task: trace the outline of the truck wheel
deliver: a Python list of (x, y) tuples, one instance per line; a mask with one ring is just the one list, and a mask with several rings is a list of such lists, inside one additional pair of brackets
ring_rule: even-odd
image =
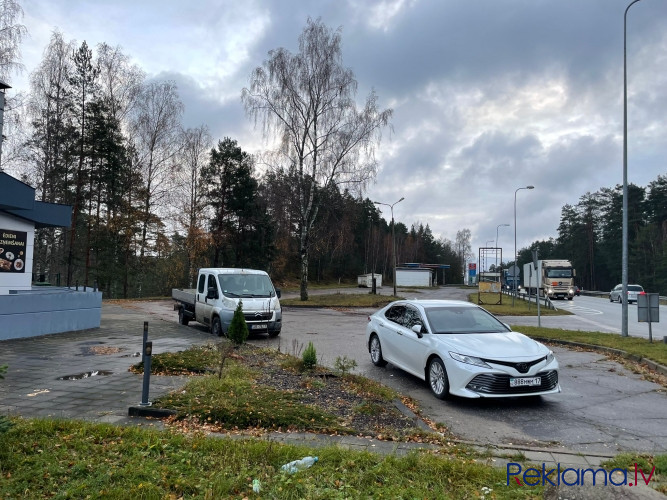
[(212, 321), (211, 328), (211, 333), (215, 336), (222, 336), (223, 334), (219, 317), (214, 317)]
[(186, 326), (187, 326), (189, 322), (189, 318), (187, 317), (185, 313), (184, 308), (180, 307), (182, 308), (179, 308), (178, 318), (179, 324)]

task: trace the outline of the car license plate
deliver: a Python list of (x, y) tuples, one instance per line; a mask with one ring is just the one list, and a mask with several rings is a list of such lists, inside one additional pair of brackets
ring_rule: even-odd
[(267, 325), (265, 324), (253, 324), (249, 326), (251, 327), (249, 328), (254, 329), (266, 329), (267, 327)]
[(528, 387), (537, 386), (541, 386), (541, 377), (527, 377), (525, 378), (510, 378), (510, 387), (515, 387), (530, 386)]

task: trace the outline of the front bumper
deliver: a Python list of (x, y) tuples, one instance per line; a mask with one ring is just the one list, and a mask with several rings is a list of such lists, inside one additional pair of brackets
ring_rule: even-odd
[[(491, 368), (467, 364), (456, 361), (448, 363), (447, 369), (450, 386), (450, 393), (457, 396), (469, 398), (494, 398), (542, 395), (560, 393), (561, 389), (559, 382), (559, 368), (557, 360), (553, 359), (550, 363), (541, 362), (535, 365), (526, 373), (520, 373), (513, 368), (491, 364)], [(540, 377), (541, 381), (540, 385), (530, 386), (510, 387), (510, 378), (532, 378)]]

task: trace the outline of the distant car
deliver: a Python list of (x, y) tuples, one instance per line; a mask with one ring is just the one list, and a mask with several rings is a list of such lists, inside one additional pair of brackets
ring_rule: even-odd
[[(642, 286), (634, 284), (627, 284), (627, 299), (628, 303), (637, 302), (638, 295), (646, 294)], [(622, 303), (622, 283), (613, 288), (610, 292), (609, 297), (609, 302), (615, 302)]]
[(372, 362), (377, 366), (383, 366), (390, 362), (397, 367), (427, 382), (433, 394), (443, 400), (451, 394), (468, 398), (530, 396), (561, 392), (558, 380), (559, 366), (551, 350), (542, 344), (512, 330), (483, 308), (469, 302), (445, 300), (406, 300), (393, 302), (368, 317), (366, 341)]
[(576, 296), (580, 296), (581, 291), (579, 287), (575, 285), (574, 290), (574, 295)]

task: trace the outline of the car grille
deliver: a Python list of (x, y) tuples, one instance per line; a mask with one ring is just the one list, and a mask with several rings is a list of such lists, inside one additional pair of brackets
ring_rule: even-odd
[(540, 372), (535, 375), (541, 377), (541, 386), (532, 386), (510, 387), (509, 382), (511, 376), (504, 374), (480, 374), (473, 378), (468, 384), (466, 388), (475, 392), (486, 394), (501, 395), (521, 394), (542, 392), (552, 390), (558, 385), (558, 374), (556, 370)]
[(246, 314), (245, 312), (244, 317), (246, 321), (254, 322), (259, 321), (269, 321), (272, 317), (272, 312), (251, 312)]
[(515, 369), (520, 373), (527, 373), (530, 369), (534, 365), (546, 360), (546, 356), (537, 359), (532, 361), (524, 362), (508, 362), (483, 358), (482, 360), (487, 363), (511, 367)]

